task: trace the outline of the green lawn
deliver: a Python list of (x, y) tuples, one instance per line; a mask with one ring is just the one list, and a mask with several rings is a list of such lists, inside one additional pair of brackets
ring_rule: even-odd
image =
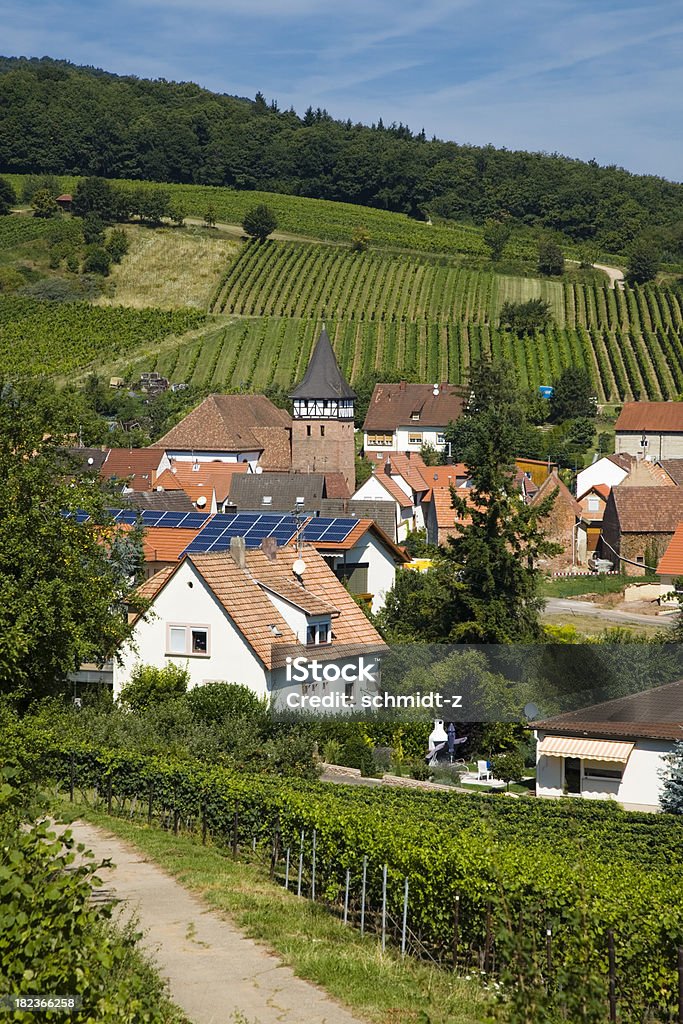
[(623, 591), (627, 581), (623, 575), (590, 574), (592, 575), (552, 579), (545, 579), (541, 585), (541, 595), (545, 597), (563, 598), (582, 595), (618, 593)]

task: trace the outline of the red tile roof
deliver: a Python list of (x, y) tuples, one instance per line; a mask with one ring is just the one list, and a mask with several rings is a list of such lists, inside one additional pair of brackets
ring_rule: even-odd
[(673, 534), (679, 522), (683, 521), (683, 488), (674, 486), (666, 487), (657, 486), (624, 488), (620, 486), (612, 489), (609, 500), (614, 503), (621, 533), (669, 533)]
[(403, 452), (381, 452), (378, 458), (375, 457), (376, 453), (372, 453), (373, 472), (384, 472), (387, 464), (389, 462), (392, 475), (400, 475), (412, 490), (418, 493), (423, 492), (426, 488), (424, 472), (427, 468), (420, 454)]
[(388, 474), (381, 470), (377, 473), (372, 474), (381, 484), (393, 499), (398, 503), (401, 508), (411, 508), (413, 504), (412, 500), (392, 477)]
[(195, 529), (157, 527), (149, 527), (144, 530), (143, 543), (144, 557), (146, 562), (175, 562), (188, 545), (193, 541), (200, 531)]
[(237, 452), (262, 451), (260, 461), (264, 468), (289, 470), (291, 459), (290, 440), (291, 418), (287, 412), (278, 408), (263, 395), (210, 395), (196, 408), (151, 447), (183, 451), (233, 451)]
[(672, 538), (657, 566), (657, 573), (661, 575), (683, 575), (683, 522), (679, 522)]
[(683, 432), (683, 402), (629, 402), (624, 404), (615, 425), (616, 432)]
[[(464, 405), (461, 389), (447, 383), (439, 385), (438, 395), (434, 395), (434, 385), (427, 384), (404, 383), (383, 383), (375, 385), (363, 427), (364, 431), (394, 429), (400, 426), (431, 427), (445, 427), (461, 415)], [(419, 420), (413, 420), (413, 414), (420, 412)]]
[[(267, 668), (284, 663), (285, 656), (292, 653), (292, 647), (298, 647), (302, 654), (311, 650), (298, 642), (296, 635), (277, 610), (263, 588), (280, 593), (288, 600), (310, 609), (309, 614), (335, 613), (332, 619), (333, 643), (315, 648), (315, 656), (320, 660), (331, 660), (363, 651), (384, 649), (384, 643), (366, 616), (318, 552), (306, 545), (302, 553), (307, 566), (303, 586), (292, 572), (292, 565), (297, 556), (296, 546), (289, 546), (278, 549), (276, 560), (271, 561), (260, 548), (246, 550), (246, 568), (241, 570), (228, 552), (186, 556), (205, 581), (256, 654)], [(153, 600), (173, 577), (183, 562), (158, 574), (139, 587), (139, 594)]]
[(232, 480), (234, 475), (248, 473), (249, 467), (246, 462), (225, 463), (216, 461), (193, 463), (174, 459), (170, 470), (167, 470), (157, 478), (156, 485), (167, 490), (174, 490), (181, 489), (189, 493), (188, 488), (203, 487), (208, 496), (211, 489), (215, 490), (218, 503), (222, 505), (228, 497)]
[(112, 448), (109, 452), (100, 470), (100, 476), (105, 479), (114, 479), (128, 482), (129, 487), (137, 491), (149, 491), (154, 487), (159, 466), (164, 457), (164, 452), (148, 448), (140, 449), (122, 449)]
[(544, 481), (529, 502), (530, 506), (535, 506), (542, 503), (557, 487), (558, 491), (556, 502), (565, 501), (573, 510), (577, 516), (581, 516), (583, 511), (581, 506), (558, 475), (554, 470)]

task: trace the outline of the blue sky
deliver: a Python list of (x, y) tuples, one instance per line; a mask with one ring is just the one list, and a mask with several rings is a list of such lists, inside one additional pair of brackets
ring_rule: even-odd
[(683, 179), (683, 7), (674, 0), (620, 0), (421, 0), (344, 0), (340, 3), (317, 0), (93, 0), (0, 0), (1, 52), (6, 55), (54, 56), (124, 74), (194, 81), (216, 91), (253, 97), (257, 90), (300, 113), (310, 104), (327, 108), (334, 116), (370, 123), (380, 117), (456, 141), (562, 153), (679, 180)]

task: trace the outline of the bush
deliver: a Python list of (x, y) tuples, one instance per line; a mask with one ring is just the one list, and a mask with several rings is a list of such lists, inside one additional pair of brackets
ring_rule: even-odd
[(171, 663), (162, 669), (149, 665), (142, 665), (136, 668), (129, 683), (123, 688), (119, 696), (119, 703), (135, 712), (143, 711), (156, 704), (182, 696), (186, 693), (189, 680), (188, 670)]
[(339, 759), (342, 755), (342, 746), (336, 739), (330, 738), (323, 744), (322, 755), (324, 762), (331, 764), (339, 764)]
[(95, 244), (100, 245), (104, 242), (104, 223), (100, 217), (93, 213), (89, 213), (83, 218), (82, 227), (82, 233), (86, 244), (91, 245)]
[(105, 247), (111, 258), (114, 263), (120, 263), (122, 258), (129, 250), (129, 241), (124, 229), (113, 229), (107, 240)]
[(102, 276), (108, 276), (112, 261), (112, 257), (106, 249), (100, 246), (94, 245), (90, 245), (86, 251), (86, 256), (83, 265), (84, 272), (98, 274)]
[(25, 279), (19, 271), (12, 267), (0, 267), (0, 292), (5, 294), (14, 292), (25, 285)]
[(431, 776), (431, 769), (424, 759), (416, 759), (411, 762), (409, 768), (411, 778), (421, 781), (428, 781)]
[(531, 332), (536, 329), (544, 329), (551, 319), (549, 302), (538, 298), (518, 303), (510, 301), (503, 303), (500, 313), (500, 325), (509, 327), (519, 335)]
[(373, 776), (375, 769), (372, 748), (365, 738), (359, 734), (355, 734), (348, 737), (343, 746), (341, 760), (341, 764), (350, 767), (355, 768), (360, 770), (362, 776)]
[(510, 782), (520, 783), (523, 777), (525, 768), (524, 761), (524, 756), (517, 750), (513, 750), (495, 755), (492, 761), (492, 769), (494, 777), (506, 782), (508, 789)]
[(191, 689), (187, 694), (187, 702), (194, 718), (206, 724), (217, 725), (234, 718), (249, 718), (257, 722), (265, 717), (268, 707), (267, 698), (259, 698), (249, 687), (239, 684), (223, 682), (213, 682)]
[(560, 246), (551, 238), (547, 238), (540, 241), (538, 249), (538, 272), (543, 275), (550, 276), (556, 276), (561, 275), (564, 271), (564, 257)]

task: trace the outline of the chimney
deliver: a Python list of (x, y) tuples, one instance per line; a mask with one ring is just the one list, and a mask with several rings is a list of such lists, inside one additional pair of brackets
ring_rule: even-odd
[(401, 392), (405, 392), (406, 388), (406, 383), (408, 383), (404, 380), (402, 380), (399, 385), (399, 391)]
[(384, 473), (389, 476), (391, 476), (392, 470), (391, 458), (386, 458), (384, 466)]
[(232, 536), (230, 542), (230, 554), (237, 566), (241, 569), (246, 569), (246, 545), (244, 537)]
[(261, 548), (263, 552), (269, 560), (275, 562), (277, 555), (277, 551), (278, 545), (275, 537), (270, 536), (262, 539), (261, 544)]

